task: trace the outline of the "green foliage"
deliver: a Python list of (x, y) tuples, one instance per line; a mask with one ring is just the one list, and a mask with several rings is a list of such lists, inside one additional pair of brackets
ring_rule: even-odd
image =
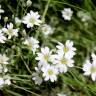
[[(30, 7), (25, 7), (24, 5), (26, 4), (26, 0), (0, 0), (2, 7), (5, 11), (5, 12), (6, 13), (2, 14), (2, 17), (8, 16), (9, 17), (9, 21), (14, 22), (14, 17), (11, 16), (13, 15), (22, 18), (25, 14), (31, 10), (38, 11), (41, 15), (43, 22), (49, 24), (53, 27), (54, 27), (54, 33), (46, 39), (40, 32), (40, 30), (36, 27), (32, 28), (34, 29), (30, 29), (24, 28), (26, 29), (26, 33), (37, 38), (40, 42), (41, 47), (42, 46), (48, 46), (51, 48), (55, 49), (55, 46), (57, 43), (59, 41), (63, 43), (68, 39), (74, 41), (75, 45), (77, 49), (76, 55), (74, 59), (75, 59), (75, 66), (66, 73), (61, 75), (58, 77), (58, 81), (54, 83), (49, 82), (45, 82), (39, 86), (40, 85), (35, 85), (35, 84), (32, 80), (32, 73), (34, 72), (34, 68), (37, 64), (35, 57), (32, 52), (32, 51), (28, 50), (23, 44), (22, 46), (22, 39), (16, 38), (12, 38), (14, 39), (12, 41), (8, 41), (4, 44), (0, 44), (0, 52), (3, 53), (6, 49), (6, 53), (11, 60), (11, 62), (9, 66), (9, 72), (8, 74), (12, 77), (11, 80), (12, 84), (9, 86), (5, 86), (2, 90), (5, 95), (3, 96), (56, 96), (57, 93), (63, 92), (69, 96), (96, 96), (96, 82), (93, 82), (90, 77), (84, 77), (83, 75), (82, 66), (86, 57), (90, 56), (90, 53), (96, 51), (96, 8), (94, 4), (93, 4), (91, 0), (80, 0), (83, 2), (79, 3), (75, 3), (70, 0), (32, 0), (32, 6)], [(92, 20), (88, 22), (88, 26), (85, 26), (83, 22), (76, 15), (79, 10), (86, 12), (90, 12), (92, 17)], [(71, 21), (65, 21), (62, 17), (61, 11), (62, 9), (68, 7), (72, 8), (73, 11), (74, 9), (74, 14)], [(23, 26), (23, 23), (20, 27), (20, 30), (19, 37), (22, 37)], [(0, 27), (4, 26), (4, 22), (2, 19), (1, 22)], [(15, 47), (14, 48), (11, 46), (15, 45)], [(74, 0), (72, 0), (72, 1), (76, 1)]]

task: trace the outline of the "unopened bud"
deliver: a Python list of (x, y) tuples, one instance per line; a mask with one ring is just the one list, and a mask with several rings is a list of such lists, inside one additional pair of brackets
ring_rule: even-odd
[(27, 2), (26, 2), (28, 7), (30, 7), (32, 5), (32, 1), (31, 0), (27, 0)]

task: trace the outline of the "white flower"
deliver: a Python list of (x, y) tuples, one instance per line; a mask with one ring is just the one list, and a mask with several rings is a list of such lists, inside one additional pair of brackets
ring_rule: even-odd
[(21, 20), (17, 17), (15, 17), (15, 22), (18, 27), (21, 23)]
[(42, 62), (46, 63), (51, 60), (52, 55), (52, 51), (49, 51), (51, 50), (47, 47), (43, 48), (41, 48), (41, 52), (39, 53), (37, 53), (36, 61), (37, 60), (38, 60)]
[(40, 28), (41, 28), (42, 33), (46, 36), (53, 33), (53, 30), (51, 26), (47, 24), (43, 24)]
[[(1, 4), (0, 6), (0, 14), (2, 13), (4, 13), (4, 11), (5, 10), (1, 9)], [(0, 20), (1, 18), (1, 14), (0, 16)]]
[(6, 64), (4, 65), (10, 64), (8, 62), (9, 58), (4, 54), (2, 54), (4, 55), (0, 54), (0, 64)]
[(27, 0), (27, 2), (26, 2), (28, 7), (32, 5), (32, 1), (31, 0)]
[(10, 77), (5, 75), (4, 77), (0, 77), (0, 85), (1, 89), (4, 85), (10, 85), (11, 84)]
[(13, 35), (14, 36), (18, 36), (18, 29), (13, 29), (13, 24), (11, 23), (9, 24), (7, 24), (7, 28), (3, 28), (2, 31), (6, 33), (8, 35), (8, 39), (11, 39)]
[(3, 65), (3, 67), (0, 63), (0, 73), (6, 73), (8, 71), (7, 67)]
[(6, 38), (1, 30), (0, 31), (0, 43), (5, 43), (6, 39)]
[(92, 55), (92, 61), (93, 59), (92, 63), (88, 60), (86, 60), (85, 64), (83, 66), (84, 75), (89, 76), (87, 75), (91, 75), (92, 80), (95, 81), (96, 81), (96, 55), (95, 54), (93, 55), (92, 53), (91, 57)]
[(60, 93), (58, 93), (57, 96), (66, 96), (66, 94)]
[(3, 68), (3, 72), (5, 73), (8, 72), (8, 69), (5, 65)]
[(9, 85), (11, 84), (11, 79), (10, 81), (11, 77), (9, 76), (4, 76), (4, 84)]
[(4, 84), (4, 80), (1, 76), (0, 78), (0, 87), (2, 88)]
[(39, 44), (38, 46), (39, 41), (32, 37), (28, 37), (23, 43), (28, 46), (29, 49), (33, 51), (33, 53), (35, 53), (37, 48), (39, 48)]
[(3, 67), (0, 63), (0, 73), (4, 72), (3, 71)]
[(78, 17), (81, 18), (81, 21), (84, 22), (90, 21), (92, 18), (91, 19), (91, 14), (88, 12), (79, 11), (77, 14)]
[(96, 62), (96, 55), (93, 53), (92, 52), (91, 56), (94, 63)]
[(38, 75), (39, 74), (34, 72), (32, 75), (34, 77), (32, 79), (34, 80), (35, 84), (40, 85), (42, 82), (42, 78)]
[(57, 80), (58, 70), (53, 66), (47, 65), (49, 66), (43, 67), (41, 68), (43, 69), (41, 69), (43, 73), (44, 80), (46, 81), (51, 80), (49, 81), (53, 82)]
[(58, 48), (57, 53), (60, 54), (65, 54), (67, 58), (72, 58), (75, 54), (76, 49), (77, 48), (73, 47), (73, 42), (69, 40), (67, 40), (64, 46), (62, 43), (59, 42), (58, 44), (60, 45), (55, 46)]
[(60, 73), (65, 72), (63, 73), (67, 72), (67, 67), (73, 67), (74, 66), (73, 62), (74, 64), (74, 60), (72, 59), (67, 58), (67, 57), (62, 54), (57, 55), (59, 54), (55, 55), (54, 65), (55, 64), (56, 64), (55, 67), (58, 68), (59, 72), (62, 72)]
[(28, 14), (24, 17), (22, 22), (25, 24), (27, 24), (27, 28), (33, 27), (34, 25), (38, 25), (39, 26), (41, 22), (40, 18), (39, 20), (40, 16), (38, 13), (39, 12), (33, 12), (31, 9), (30, 13), (26, 13)]
[(64, 10), (62, 10), (62, 17), (66, 20), (70, 21), (73, 13), (74, 12), (70, 9), (72, 8), (64, 8)]
[(40, 69), (42, 68), (36, 67), (35, 68), (36, 73), (35, 71), (32, 75), (32, 79), (34, 80), (35, 84), (36, 84), (40, 85), (43, 81), (41, 77), (40, 76), (41, 70)]

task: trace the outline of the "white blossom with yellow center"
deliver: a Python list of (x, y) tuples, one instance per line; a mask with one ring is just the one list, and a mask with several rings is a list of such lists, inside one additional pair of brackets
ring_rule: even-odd
[(60, 73), (65, 72), (63, 73), (67, 72), (68, 67), (73, 67), (74, 66), (73, 62), (74, 64), (74, 60), (72, 59), (67, 58), (67, 57), (62, 54), (59, 54), (55, 55), (54, 63), (56, 67), (56, 69), (57, 67)]
[(10, 39), (14, 36), (16, 36), (17, 38), (18, 34), (18, 29), (13, 29), (13, 24), (11, 23), (9, 24), (7, 24), (7, 29), (6, 27), (1, 30), (8, 35), (8, 39)]
[(58, 48), (57, 52), (58, 54), (62, 54), (66, 55), (67, 58), (72, 58), (75, 54), (76, 49), (77, 48), (73, 47), (73, 42), (69, 40), (67, 40), (64, 46), (62, 43), (58, 42), (58, 45), (56, 47)]
[(36, 60), (37, 60), (43, 63), (46, 63), (51, 60), (52, 55), (52, 51), (49, 51), (51, 50), (47, 47), (43, 48), (41, 48), (41, 52), (39, 53), (37, 53), (37, 55)]
[(33, 53), (35, 53), (37, 48), (39, 48), (39, 44), (38, 46), (39, 41), (32, 37), (27, 37), (29, 38), (25, 39), (26, 40), (22, 43), (26, 45), (27, 45), (29, 49), (33, 51)]
[(41, 69), (43, 73), (44, 80), (46, 81), (51, 80), (49, 81), (53, 82), (57, 80), (58, 70), (53, 66), (47, 65), (46, 67), (42, 67), (42, 69)]
[(33, 12), (31, 9), (30, 13), (26, 13), (28, 14), (23, 18), (22, 22), (25, 24), (27, 24), (27, 28), (33, 27), (35, 25), (39, 26), (41, 22), (40, 18), (39, 20), (40, 16), (38, 13), (39, 12)]

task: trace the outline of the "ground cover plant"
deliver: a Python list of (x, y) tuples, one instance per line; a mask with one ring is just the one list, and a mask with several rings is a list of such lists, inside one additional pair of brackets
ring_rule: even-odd
[(0, 96), (96, 96), (96, 39), (96, 11), (96, 0), (0, 0)]

